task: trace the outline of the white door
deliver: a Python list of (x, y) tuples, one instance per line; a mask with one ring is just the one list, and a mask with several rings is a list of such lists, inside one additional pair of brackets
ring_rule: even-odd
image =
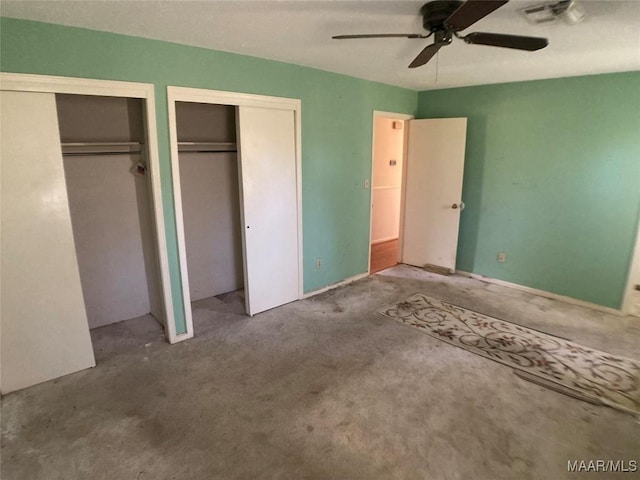
[(629, 272), (627, 286), (622, 309), (623, 313), (640, 317), (640, 227), (639, 225), (636, 241), (636, 245)]
[(76, 257), (63, 166), (54, 93), (0, 92), (1, 198), (0, 284), (1, 288), (1, 369), (0, 388), (6, 393), (45, 381), (95, 365)]
[(294, 110), (239, 106), (238, 111), (238, 149), (240, 160), (241, 197), (242, 201), (242, 221), (247, 312), (252, 315), (298, 299), (298, 231), (295, 127)]
[(464, 164), (467, 118), (448, 118), (440, 119), (408, 120), (408, 144), (404, 207), (402, 263), (418, 266), (433, 265), (446, 268), (451, 271), (455, 270), (460, 214), (462, 207), (462, 187)]
[(636, 274), (636, 278), (629, 288), (628, 299), (626, 303), (626, 308), (622, 310), (624, 313), (635, 316), (640, 317), (640, 275)]

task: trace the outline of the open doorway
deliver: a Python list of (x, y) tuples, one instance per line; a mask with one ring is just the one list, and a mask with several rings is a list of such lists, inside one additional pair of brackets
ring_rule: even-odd
[(66, 187), (83, 298), (95, 356), (98, 362), (119, 352), (154, 341), (162, 340), (165, 319), (154, 222), (146, 140), (143, 99), (135, 98), (66, 94), (56, 94), (56, 101)]
[(236, 138), (236, 106), (189, 102), (175, 102), (179, 168), (186, 257), (188, 269), (188, 286), (195, 329), (200, 332), (208, 328), (207, 321), (212, 317), (201, 313), (224, 312), (245, 313), (244, 277), (239, 182), (239, 169)]
[(394, 266), (399, 262), (400, 254), (401, 209), (406, 136), (406, 121), (413, 117), (406, 115), (378, 112), (374, 112), (372, 167), (372, 190), (370, 252), (369, 274), (375, 273)]

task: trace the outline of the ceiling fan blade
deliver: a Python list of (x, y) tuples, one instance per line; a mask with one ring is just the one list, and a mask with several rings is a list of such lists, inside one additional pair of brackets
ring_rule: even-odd
[(338, 35), (331, 37), (334, 39), (350, 39), (373, 38), (427, 38), (429, 35), (415, 34), (398, 34), (393, 33), (389, 34), (366, 34), (344, 35)]
[(521, 36), (501, 34), (475, 32), (464, 36), (465, 43), (474, 44), (485, 45), (530, 51), (542, 49), (548, 45), (548, 41), (546, 38), (536, 37)]
[(411, 63), (408, 68), (415, 68), (423, 65), (427, 63), (438, 51), (442, 45), (434, 43), (425, 47)]
[(459, 31), (465, 29), (508, 2), (508, 0), (467, 0), (445, 20), (445, 25)]

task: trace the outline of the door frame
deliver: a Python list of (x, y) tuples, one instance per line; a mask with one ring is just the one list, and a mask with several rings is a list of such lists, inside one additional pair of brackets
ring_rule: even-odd
[[(371, 275), (371, 251), (373, 216), (373, 186), (375, 151), (375, 132), (376, 118), (390, 118), (405, 121), (414, 119), (415, 115), (406, 114), (374, 110), (372, 118), (372, 137), (370, 189), (370, 207), (369, 230), (368, 263), (367, 275)], [(403, 151), (401, 181), (401, 197), (399, 217), (400, 217), (398, 247), (398, 263), (402, 258), (402, 239), (404, 223), (404, 208), (405, 196), (407, 148), (408, 140), (408, 129), (403, 127)]]
[(638, 294), (635, 291), (635, 285), (640, 277), (640, 217), (638, 222), (635, 247), (632, 255), (624, 294), (623, 298), (623, 302), (621, 306), (621, 310), (623, 314), (640, 316), (640, 312), (634, 313), (633, 297)]
[(146, 150), (150, 175), (151, 201), (155, 246), (157, 250), (157, 255), (162, 302), (163, 319), (159, 319), (164, 325), (166, 338), (172, 344), (175, 337), (175, 317), (173, 307), (163, 208), (156, 119), (154, 84), (43, 75), (0, 72), (0, 90), (30, 92), (135, 98), (143, 99), (145, 120)]
[(180, 179), (176, 115), (175, 102), (188, 102), (234, 106), (257, 107), (287, 110), (294, 111), (295, 139), (297, 215), (298, 275), (298, 299), (303, 298), (302, 225), (302, 188), (301, 165), (301, 99), (296, 99), (223, 91), (173, 86), (167, 86), (168, 113), (173, 197), (177, 235), (177, 241), (186, 333), (177, 336), (176, 341), (185, 340), (194, 336), (185, 241), (181, 187)]

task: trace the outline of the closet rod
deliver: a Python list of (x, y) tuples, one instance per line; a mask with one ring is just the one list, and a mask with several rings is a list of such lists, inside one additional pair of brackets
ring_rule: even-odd
[(142, 149), (142, 144), (138, 142), (66, 142), (61, 144), (63, 155), (107, 155), (132, 154), (141, 153)]
[(181, 153), (237, 153), (237, 150), (219, 150), (199, 149), (179, 149), (178, 152)]
[(203, 153), (228, 152), (237, 152), (237, 145), (233, 142), (178, 142), (178, 152)]
[(119, 152), (115, 151), (111, 152), (102, 151), (82, 152), (67, 152), (63, 151), (62, 153), (64, 157), (69, 156), (107, 156), (130, 155), (140, 155), (142, 152), (123, 151)]

